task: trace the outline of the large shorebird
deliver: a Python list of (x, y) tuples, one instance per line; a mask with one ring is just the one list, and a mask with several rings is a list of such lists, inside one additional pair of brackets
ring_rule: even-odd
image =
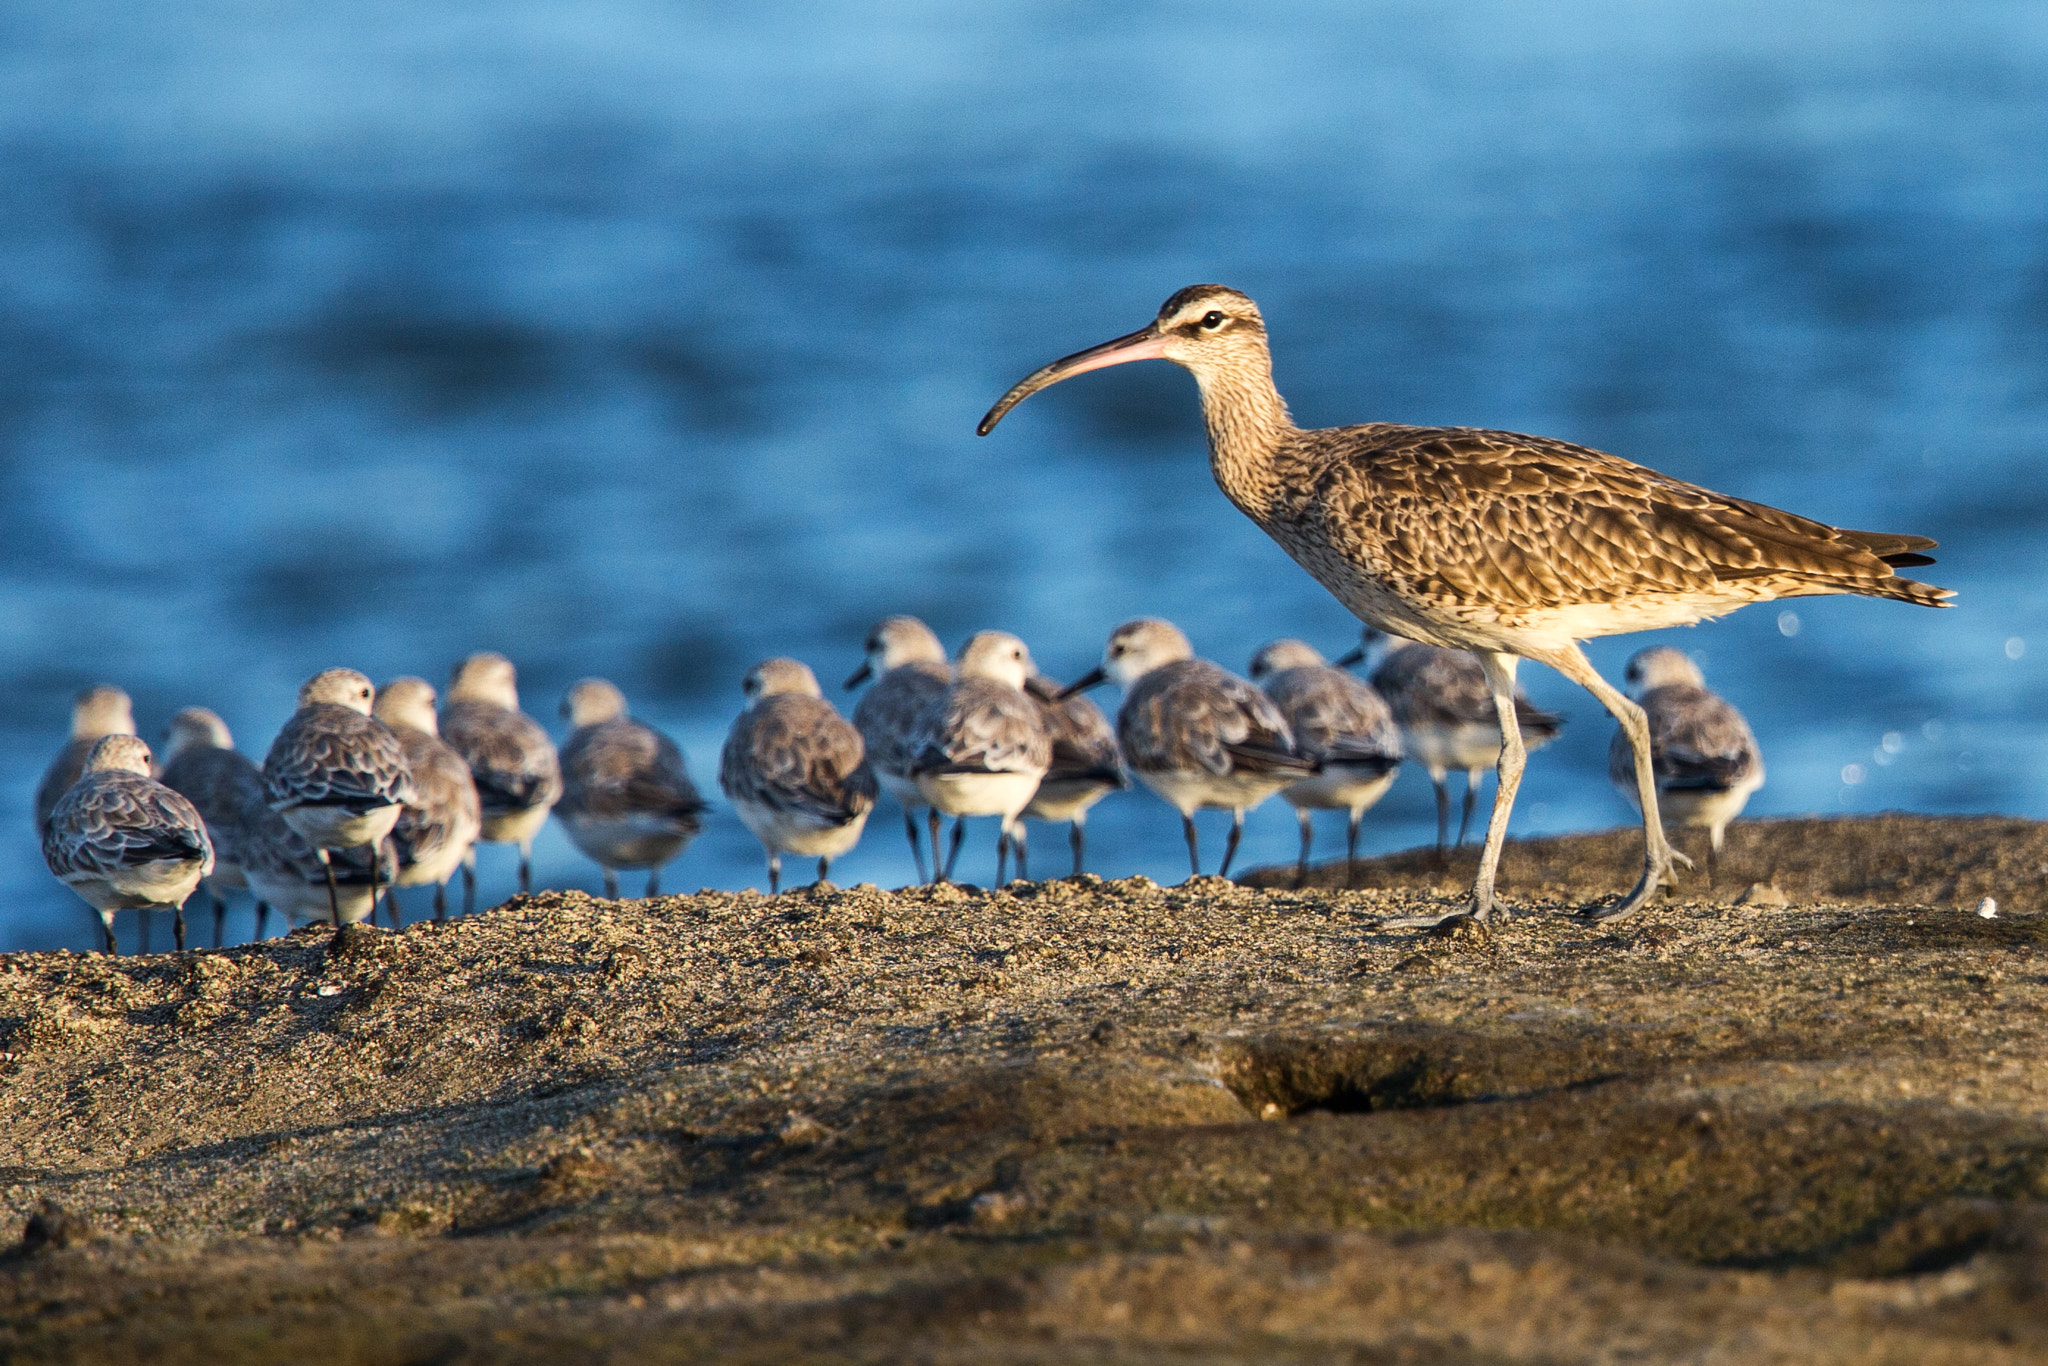
[[(441, 736), (469, 764), (483, 807), (482, 842), (515, 844), (519, 852), (518, 887), (522, 894), (531, 890), (531, 844), (563, 790), (556, 748), (543, 727), (519, 710), (516, 670), (510, 660), (494, 652), (481, 652), (465, 658), (454, 671), (440, 717)], [(473, 897), (474, 871), (465, 864), (465, 898)]]
[(110, 685), (99, 685), (79, 693), (74, 699), (68, 740), (50, 763), (38, 785), (33, 803), (38, 836), (47, 828), (49, 817), (57, 803), (81, 777), (87, 756), (100, 738), (112, 734), (136, 735), (131, 700), (124, 690)]
[(1317, 766), (1297, 753), (1286, 719), (1264, 691), (1209, 661), (1195, 658), (1187, 637), (1171, 623), (1146, 617), (1122, 624), (1109, 637), (1101, 665), (1063, 691), (1069, 695), (1115, 680), (1126, 692), (1117, 716), (1117, 736), (1126, 762), (1137, 779), (1181, 813), (1192, 875), (1200, 874), (1198, 840), (1192, 814), (1202, 808), (1231, 810), (1232, 824), (1219, 874), (1226, 877), (1241, 839), (1245, 813), (1279, 791), (1316, 774)]
[[(372, 715), (374, 688), (366, 676), (352, 669), (336, 668), (320, 672), (299, 689), (299, 707), (274, 740), (262, 768), (268, 804), (328, 867), (329, 911), (337, 925), (343, 920), (331, 860), (334, 852), (364, 846), (377, 850), (415, 794), (399, 739)], [(374, 907), (379, 861), (370, 859)]]
[(826, 701), (810, 668), (794, 659), (774, 658), (755, 665), (742, 681), (748, 705), (732, 726), (721, 755), (719, 782), (742, 820), (766, 849), (771, 896), (779, 892), (782, 852), (817, 858), (817, 882), (827, 881), (831, 861), (857, 844), (878, 792), (859, 732)]
[[(446, 884), (459, 867), (468, 867), (482, 824), (481, 802), (466, 760), (439, 737), (435, 688), (425, 679), (405, 675), (378, 688), (372, 714), (398, 737), (412, 781), (414, 796), (404, 806), (389, 838), (397, 870), (386, 897), (393, 928), (403, 924), (396, 891), (399, 887), (433, 886), (433, 919), (445, 922), (447, 909)], [(465, 900), (464, 913), (474, 911), (473, 900)]]
[(1301, 836), (1295, 885), (1304, 885), (1308, 876), (1312, 837), (1312, 812), (1321, 808), (1347, 812), (1346, 886), (1356, 883), (1357, 840), (1363, 813), (1379, 801), (1396, 777), (1403, 755), (1401, 733), (1387, 704), (1373, 688), (1326, 662), (1322, 655), (1302, 641), (1284, 638), (1262, 647), (1252, 658), (1248, 671), (1280, 708), (1293, 734), (1297, 752), (1319, 764), (1320, 772), (1283, 789), (1281, 795), (1296, 810)]
[[(1456, 843), (1463, 846), (1484, 770), (1498, 766), (1503, 740), (1484, 666), (1476, 654), (1423, 644), (1366, 626), (1360, 646), (1336, 661), (1338, 668), (1362, 662), (1376, 649), (1382, 654), (1370, 676), (1371, 685), (1385, 700), (1403, 734), (1407, 758), (1423, 767), (1434, 783), (1437, 817), (1437, 853), (1441, 859), (1449, 844), (1449, 771), (1460, 770), (1467, 777)], [(1518, 685), (1514, 694), (1517, 725), (1526, 751), (1538, 750), (1557, 736), (1565, 718), (1533, 706)]]
[(1659, 821), (1648, 723), (1641, 709), (1597, 674), (1578, 645), (1582, 639), (1694, 623), (1760, 600), (1854, 593), (1929, 606), (1943, 606), (1952, 592), (1898, 576), (1896, 569), (1929, 564), (1927, 537), (1846, 530), (1694, 486), (1599, 451), (1553, 439), (1491, 430), (1376, 424), (1306, 431), (1295, 426), (1273, 381), (1266, 328), (1251, 298), (1219, 285), (1194, 285), (1173, 294), (1145, 328), (1047, 364), (1012, 387), (978, 424), (983, 435), (1028, 395), (1074, 375), (1126, 362), (1165, 358), (1192, 372), (1200, 388), (1213, 476), (1225, 495), (1364, 622), (1415, 640), (1480, 652), (1503, 732), (1498, 788), (1471, 900), (1461, 914), (1482, 921), (1493, 914), (1495, 872), (1526, 756), (1512, 704), (1516, 663), (1526, 657), (1551, 666), (1591, 691), (1628, 733), (1644, 815), (1645, 865), (1635, 888), (1614, 905), (1587, 912), (1602, 920), (1634, 912), (1657, 888), (1675, 858)]
[(96, 910), (104, 928), (106, 952), (117, 953), (113, 924), (117, 910), (173, 909), (177, 949), (185, 949), (183, 905), (214, 865), (214, 853), (203, 819), (189, 800), (149, 776), (153, 762), (146, 742), (129, 734), (104, 735), (89, 752), (80, 778), (53, 807), (41, 844), (48, 868)]
[[(962, 842), (965, 818), (991, 815), (999, 817), (997, 886), (1004, 884), (1008, 853), (1015, 849), (1019, 877), (1027, 877), (1027, 838), (1020, 816), (1032, 800), (1051, 763), (1052, 745), (1038, 702), (1023, 690), (1035, 671), (1027, 646), (1012, 634), (985, 630), (969, 638), (955, 661), (955, 679), (925, 713), (912, 737), (912, 773), (931, 808), (929, 819), (935, 881), (949, 881)], [(937, 850), (941, 812), (955, 818), (948, 855), (941, 861)]]
[(1068, 823), (1074, 877), (1084, 872), (1086, 818), (1091, 807), (1111, 793), (1129, 786), (1113, 727), (1099, 706), (1084, 694), (1061, 697), (1059, 684), (1035, 675), (1027, 681), (1026, 691), (1038, 702), (1051, 746), (1050, 765), (1023, 814), (1024, 819)]
[(863, 645), (864, 661), (844, 683), (849, 691), (873, 678), (874, 682), (853, 709), (852, 720), (865, 742), (867, 758), (879, 785), (900, 804), (919, 882), (926, 878), (917, 815), (929, 805), (911, 773), (910, 738), (926, 709), (945, 691), (953, 676), (942, 644), (928, 626), (916, 617), (901, 615), (884, 618), (870, 629)]
[[(213, 904), (214, 946), (221, 947), (226, 906), (222, 892), (250, 888), (243, 866), (242, 847), (252, 811), (266, 804), (261, 772), (252, 759), (235, 750), (231, 731), (217, 714), (204, 707), (188, 707), (176, 713), (166, 728), (160, 781), (192, 802), (205, 822), (215, 851), (215, 865), (203, 884)], [(259, 905), (257, 912), (259, 935), (266, 908)]]
[[(1673, 647), (1653, 647), (1634, 654), (1625, 668), (1625, 683), (1647, 715), (1662, 818), (1668, 824), (1708, 831), (1707, 884), (1710, 892), (1718, 877), (1718, 860), (1726, 828), (1766, 779), (1758, 742), (1740, 711), (1705, 687), (1702, 672), (1694, 661)], [(1637, 803), (1631, 754), (1626, 736), (1618, 731), (1609, 749), (1609, 777), (1632, 806)]]
[(560, 707), (574, 729), (559, 751), (564, 791), (554, 810), (578, 848), (602, 868), (605, 897), (618, 898), (618, 869), (647, 871), (646, 898), (658, 896), (661, 866), (678, 856), (700, 830), (706, 805), (691, 779), (682, 752), (668, 736), (629, 715), (625, 695), (606, 679), (585, 678), (571, 687)]

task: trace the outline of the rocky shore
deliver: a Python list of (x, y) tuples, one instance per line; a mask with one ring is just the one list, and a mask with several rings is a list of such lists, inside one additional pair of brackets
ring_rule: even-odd
[(1382, 918), (1454, 903), (1458, 874), (1417, 853), (1371, 863), (1353, 891), (1334, 867), (1297, 892), (1288, 869), (1164, 888), (1141, 879), (887, 892), (872, 887), (615, 902), (550, 892), (440, 927), (306, 932), (238, 949), (120, 959), (63, 953), (0, 957), (0, 1214), (21, 1236), (0, 1273), (0, 1357), (10, 1361), (316, 1362), (725, 1361), (2048, 1362), (2048, 827), (2018, 820), (1895, 817), (1738, 826), (1713, 897), (1695, 887), (1627, 922), (1590, 926), (1567, 912), (1628, 879), (1627, 832), (1513, 845), (1504, 882), (1515, 916), (1489, 931), (1442, 937), (1379, 928)]

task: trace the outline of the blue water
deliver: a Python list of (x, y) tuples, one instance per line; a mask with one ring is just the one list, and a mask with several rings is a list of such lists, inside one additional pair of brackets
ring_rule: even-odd
[[(560, 0), (481, 5), (74, 4), (0, 10), (0, 845), (0, 947), (90, 946), (92, 919), (40, 866), (27, 806), (77, 687), (104, 679), (130, 688), (149, 737), (179, 705), (213, 705), (260, 755), (305, 675), (334, 664), (441, 679), (460, 654), (489, 646), (518, 660), (529, 710), (548, 719), (570, 681), (601, 672), (680, 739), (706, 787), (748, 663), (789, 652), (836, 682), (876, 616), (916, 611), (951, 644), (983, 626), (1019, 631), (1050, 673), (1078, 675), (1120, 619), (1164, 614), (1230, 667), (1282, 633), (1343, 650), (1354, 624), (1221, 498), (1206, 475), (1192, 381), (1164, 364), (1092, 374), (1032, 400), (987, 441), (972, 426), (1009, 383), (1045, 360), (1141, 325), (1176, 286), (1217, 279), (1259, 298), (1276, 340), (1278, 379), (1302, 422), (1450, 422), (1546, 432), (1844, 525), (1936, 535), (1954, 611), (1834, 599), (1762, 608), (1675, 637), (1755, 723), (1771, 773), (1750, 811), (2048, 811), (2048, 482), (2048, 12), (2037, 3), (1468, 3), (696, 5)], [(1532, 666), (1529, 691), (1571, 723), (1529, 769), (1517, 834), (1597, 827), (1627, 818), (1601, 773), (1611, 725), (1588, 696)], [(1096, 870), (1182, 876), (1178, 821), (1147, 795), (1110, 800), (1091, 825)], [(670, 888), (762, 884), (759, 851), (728, 811), (669, 872)], [(1368, 821), (1374, 850), (1419, 843), (1434, 825), (1427, 781), (1410, 770)], [(902, 882), (911, 871), (893, 811), (884, 811), (838, 878)], [(1276, 802), (1252, 816), (1244, 864), (1292, 857), (1293, 818)], [(595, 888), (596, 872), (552, 829), (539, 850), (542, 881)], [(509, 855), (485, 852), (485, 895), (510, 891)], [(993, 832), (978, 832), (961, 873), (985, 881)], [(1610, 677), (1642, 638), (1593, 646)], [(1064, 841), (1042, 828), (1039, 867), (1061, 865)]]

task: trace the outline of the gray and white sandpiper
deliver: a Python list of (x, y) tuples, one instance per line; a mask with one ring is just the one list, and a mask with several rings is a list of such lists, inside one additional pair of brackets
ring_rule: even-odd
[(741, 685), (748, 705), (733, 724), (721, 754), (719, 782), (740, 818), (766, 849), (770, 895), (780, 891), (780, 857), (784, 852), (818, 859), (817, 881), (827, 882), (831, 862), (857, 845), (878, 792), (859, 731), (824, 700), (813, 671), (795, 659), (772, 658), (750, 668)]
[[(1467, 778), (1456, 844), (1464, 843), (1484, 771), (1496, 767), (1501, 755), (1501, 731), (1485, 669), (1479, 657), (1471, 652), (1422, 644), (1366, 626), (1359, 647), (1337, 661), (1339, 667), (1360, 663), (1376, 650), (1381, 653), (1369, 680), (1387, 704), (1401, 730), (1407, 758), (1423, 767), (1434, 784), (1438, 820), (1437, 849), (1440, 858), (1449, 846), (1449, 771), (1462, 770)], [(1535, 707), (1518, 685), (1514, 691), (1515, 718), (1527, 752), (1551, 743), (1561, 729), (1564, 717)]]
[(574, 728), (559, 751), (564, 793), (553, 811), (579, 849), (602, 868), (605, 897), (617, 899), (619, 869), (647, 871), (646, 897), (658, 896), (661, 866), (677, 857), (700, 831), (706, 805), (691, 779), (682, 752), (668, 736), (629, 715), (625, 695), (606, 679), (589, 677), (573, 685), (562, 701), (561, 712)]
[(926, 878), (917, 814), (930, 806), (911, 773), (911, 736), (927, 708), (945, 691), (953, 675), (940, 640), (922, 620), (908, 615), (887, 617), (870, 629), (863, 645), (864, 661), (844, 683), (849, 691), (872, 679), (873, 684), (856, 704), (851, 717), (865, 744), (868, 762), (880, 787), (900, 804), (919, 882)]
[[(248, 890), (241, 850), (251, 811), (265, 806), (266, 800), (261, 771), (249, 757), (235, 750), (231, 732), (219, 715), (204, 707), (188, 707), (175, 714), (166, 728), (160, 778), (163, 783), (189, 800), (205, 821), (215, 853), (214, 867), (202, 884), (212, 900), (215, 948), (222, 944), (226, 906), (224, 892)], [(268, 908), (257, 906), (258, 938)]]
[(172, 909), (178, 950), (185, 949), (184, 903), (214, 866), (214, 851), (202, 817), (189, 800), (151, 777), (152, 759), (147, 743), (134, 735), (116, 734), (101, 737), (88, 753), (81, 776), (53, 807), (42, 840), (43, 855), (52, 873), (81, 896), (100, 916), (108, 954), (117, 953), (113, 924), (117, 910)]
[[(299, 689), (299, 706), (273, 742), (262, 768), (268, 804), (328, 867), (329, 911), (337, 924), (344, 923), (330, 859), (335, 851), (367, 846), (374, 851), (395, 826), (405, 804), (416, 800), (402, 745), (389, 728), (372, 716), (374, 689), (367, 677), (354, 669), (334, 668), (317, 674)], [(374, 881), (380, 870), (380, 862), (372, 856), (369, 866)], [(377, 892), (373, 881), (370, 898), (374, 907)]]
[(1027, 683), (1026, 691), (1038, 702), (1052, 748), (1049, 768), (1023, 815), (1025, 819), (1069, 823), (1074, 877), (1083, 874), (1085, 857), (1085, 824), (1089, 810), (1107, 794), (1129, 787), (1113, 727), (1099, 706), (1083, 693), (1060, 698), (1060, 685), (1035, 674)]
[(1694, 623), (1754, 602), (1800, 596), (1856, 594), (1943, 607), (1952, 591), (1901, 577), (1897, 570), (1931, 563), (1928, 537), (1847, 530), (1680, 481), (1598, 450), (1554, 439), (1495, 430), (1378, 423), (1308, 431), (1295, 426), (1273, 380), (1267, 331), (1256, 303), (1235, 289), (1204, 283), (1175, 292), (1145, 328), (1042, 366), (1010, 389), (978, 424), (984, 434), (1028, 395), (1074, 375), (1125, 362), (1165, 358), (1191, 371), (1199, 386), (1213, 476), (1224, 494), (1363, 622), (1426, 643), (1480, 652), (1503, 735), (1497, 793), (1470, 902), (1459, 915), (1482, 921), (1493, 915), (1495, 876), (1526, 754), (1514, 707), (1514, 671), (1522, 657), (1545, 663), (1592, 691), (1628, 733), (1644, 820), (1645, 857), (1639, 882), (1617, 903), (1585, 910), (1594, 919), (1610, 919), (1637, 910), (1660, 885), (1675, 856), (1660, 822), (1648, 724), (1642, 709), (1598, 675), (1577, 643), (1583, 639)]
[[(399, 872), (391, 841), (330, 851), (325, 858), (287, 824), (283, 817), (266, 804), (254, 809), (242, 832), (242, 865), (252, 893), (280, 912), (289, 927), (325, 920), (340, 925), (356, 924), (374, 916), (377, 892), (391, 885)], [(259, 922), (258, 938), (264, 933)]]
[(1296, 811), (1302, 833), (1295, 885), (1305, 885), (1309, 873), (1313, 810), (1330, 809), (1347, 811), (1346, 886), (1356, 884), (1357, 841), (1363, 813), (1378, 802), (1396, 778), (1403, 754), (1401, 734), (1385, 701), (1375, 690), (1340, 668), (1331, 667), (1317, 651), (1302, 641), (1284, 638), (1264, 646), (1252, 657), (1248, 673), (1276, 703), (1288, 722), (1297, 752), (1319, 764), (1320, 772), (1284, 788), (1280, 794)]
[(1194, 811), (1206, 808), (1231, 810), (1232, 824), (1219, 874), (1226, 877), (1240, 843), (1245, 813), (1281, 790), (1317, 775), (1317, 765), (1297, 752), (1290, 727), (1277, 705), (1256, 686), (1209, 661), (1196, 658), (1187, 637), (1171, 622), (1144, 617), (1119, 625), (1109, 638), (1101, 665), (1065, 690), (1069, 695), (1113, 680), (1125, 690), (1117, 721), (1117, 735), (1126, 764), (1138, 780), (1181, 813), (1192, 877), (1201, 874)]
[(48, 766), (35, 791), (34, 808), (37, 832), (40, 837), (57, 803), (81, 777), (87, 757), (97, 740), (109, 734), (136, 734), (131, 699), (122, 689), (109, 685), (98, 685), (78, 693), (73, 702), (69, 734), (66, 742)]
[[(397, 869), (386, 898), (394, 929), (403, 924), (396, 890), (401, 887), (433, 886), (433, 919), (445, 922), (447, 909), (446, 884), (459, 867), (467, 867), (482, 826), (481, 803), (466, 760), (439, 737), (435, 688), (424, 678), (405, 676), (389, 681), (377, 690), (372, 714), (397, 736), (411, 777), (414, 795), (405, 805), (388, 839)], [(465, 914), (475, 908), (465, 903)]]
[[(1009, 852), (1015, 850), (1019, 877), (1028, 876), (1027, 837), (1020, 818), (1050, 767), (1052, 746), (1039, 702), (1023, 690), (1035, 671), (1027, 646), (1012, 634), (985, 630), (967, 639), (954, 663), (954, 680), (926, 710), (911, 736), (911, 772), (930, 808), (929, 822), (935, 882), (951, 879), (968, 817), (998, 816), (996, 885), (1003, 885)], [(937, 856), (941, 814), (954, 816), (954, 827), (946, 859)]]
[[(522, 893), (531, 891), (531, 844), (563, 791), (557, 750), (544, 728), (519, 710), (516, 669), (506, 657), (493, 651), (471, 655), (456, 666), (440, 716), (440, 735), (468, 764), (483, 806), (482, 843), (512, 843), (519, 851), (518, 886)], [(465, 867), (465, 897), (473, 896), (474, 873)]]
[[(1740, 711), (1705, 687), (1702, 672), (1694, 661), (1676, 648), (1660, 646), (1637, 652), (1627, 663), (1624, 681), (1648, 718), (1661, 815), (1666, 825), (1706, 829), (1708, 836), (1707, 872), (1709, 892), (1715, 885), (1725, 829), (1766, 779), (1758, 742)], [(1631, 754), (1625, 733), (1618, 731), (1609, 748), (1609, 778), (1633, 806), (1637, 803)]]

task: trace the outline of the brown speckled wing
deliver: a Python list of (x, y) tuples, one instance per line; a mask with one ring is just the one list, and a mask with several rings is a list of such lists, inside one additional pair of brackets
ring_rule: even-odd
[(721, 754), (720, 785), (731, 799), (809, 815), (813, 819), (844, 822), (873, 807), (878, 789), (859, 732), (822, 699), (796, 694), (782, 694), (762, 699), (737, 719)]
[(393, 727), (404, 752), (413, 783), (415, 798), (404, 807), (390, 837), (400, 868), (431, 861), (453, 843), (473, 842), (481, 828), (481, 802), (467, 764), (455, 751), (435, 735), (407, 726)]
[(1155, 669), (1138, 680), (1119, 712), (1117, 732), (1127, 761), (1137, 771), (1154, 773), (1207, 771), (1214, 774), (1308, 772), (1313, 768), (1296, 755), (1288, 723), (1272, 700), (1254, 685), (1205, 660), (1182, 660)]
[[(1754, 777), (1762, 766), (1760, 750), (1746, 721), (1734, 707), (1710, 691), (1686, 683), (1652, 689), (1640, 699), (1650, 724), (1653, 765), (1660, 788), (1670, 790), (1725, 791)], [(1633, 756), (1624, 734), (1617, 730), (1609, 751), (1609, 777), (1619, 786), (1634, 784)]]
[(558, 758), (553, 742), (539, 725), (525, 714), (482, 701), (462, 700), (449, 703), (439, 715), (440, 737), (468, 763), (486, 814), (504, 815), (553, 805), (561, 796), (562, 782)]
[(1385, 700), (1371, 687), (1342, 670), (1322, 665), (1280, 670), (1266, 681), (1266, 689), (1287, 719), (1298, 752), (1322, 763), (1378, 764), (1391, 769), (1403, 755), (1400, 732)]
[(852, 721), (864, 740), (868, 762), (881, 772), (902, 777), (909, 773), (913, 757), (910, 740), (925, 712), (943, 696), (950, 682), (945, 666), (921, 662), (890, 669), (861, 696), (852, 713)]
[(564, 791), (559, 806), (564, 813), (606, 818), (640, 814), (666, 816), (688, 824), (693, 833), (705, 806), (688, 773), (683, 754), (667, 736), (628, 716), (577, 729), (560, 752)]
[(190, 801), (164, 785), (139, 774), (122, 771), (102, 771), (76, 783), (54, 809), (42, 843), (46, 863), (56, 876), (84, 873), (110, 873), (159, 860), (205, 860), (210, 867), (214, 851), (203, 820)]
[(333, 805), (365, 810), (410, 801), (414, 795), (403, 752), (396, 736), (382, 722), (345, 707), (318, 703), (299, 709), (281, 731), (265, 759), (263, 775), (268, 803), (280, 810), (299, 805)]
[(239, 864), (249, 808), (263, 805), (266, 799), (260, 770), (250, 758), (234, 750), (212, 747), (194, 747), (178, 755), (165, 769), (161, 782), (190, 801), (205, 822), (219, 860)]

